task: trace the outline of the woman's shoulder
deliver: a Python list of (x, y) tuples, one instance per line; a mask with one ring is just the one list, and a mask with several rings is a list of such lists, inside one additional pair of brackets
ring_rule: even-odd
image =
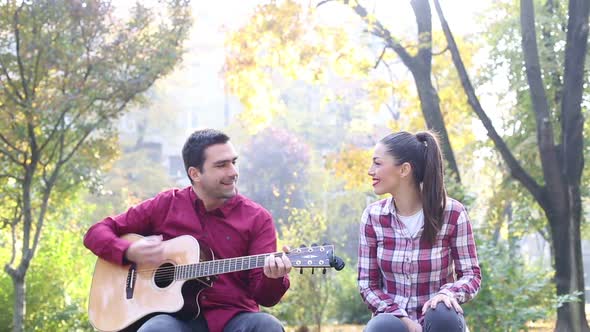
[(364, 212), (365, 214), (378, 215), (386, 215), (391, 213), (392, 199), (392, 197), (388, 197), (371, 203), (365, 208)]
[(459, 201), (451, 197), (447, 196), (446, 199), (445, 212), (457, 211), (460, 212), (465, 210), (465, 208), (463, 204)]
[(444, 213), (446, 217), (445, 220), (450, 223), (456, 223), (461, 216), (462, 215), (466, 215), (467, 211), (465, 207), (461, 202), (457, 200), (447, 196), (446, 200), (446, 204)]

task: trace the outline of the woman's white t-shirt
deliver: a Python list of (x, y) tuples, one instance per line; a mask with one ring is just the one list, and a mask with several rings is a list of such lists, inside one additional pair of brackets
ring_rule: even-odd
[(411, 237), (415, 237), (419, 230), (423, 227), (424, 223), (424, 216), (423, 209), (420, 209), (418, 212), (413, 215), (409, 216), (402, 216), (398, 214), (397, 216), (400, 221), (404, 224), (408, 231)]

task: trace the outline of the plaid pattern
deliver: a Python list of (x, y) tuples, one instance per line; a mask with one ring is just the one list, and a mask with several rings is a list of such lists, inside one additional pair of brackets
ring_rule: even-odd
[(481, 275), (472, 230), (467, 213), (463, 205), (454, 199), (448, 198), (444, 214), (444, 222), (433, 246), (421, 239), (423, 228), (412, 238), (403, 224), (398, 220), (392, 197), (370, 204), (363, 213), (360, 230), (358, 269), (358, 283), (362, 298), (374, 314), (391, 313), (399, 317), (408, 317), (415, 321), (421, 321), (423, 317), (422, 308), (425, 302), (440, 292), (454, 296), (460, 304), (471, 300), (477, 293), (480, 287)]

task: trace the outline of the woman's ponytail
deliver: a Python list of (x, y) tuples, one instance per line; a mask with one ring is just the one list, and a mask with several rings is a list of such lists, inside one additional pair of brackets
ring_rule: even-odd
[(423, 235), (429, 243), (433, 244), (436, 237), (442, 226), (443, 220), (443, 216), (446, 203), (446, 192), (444, 184), (444, 168), (442, 154), (436, 136), (428, 131), (420, 132), (415, 135), (418, 141), (424, 145), (424, 166), (422, 184), (422, 200), (425, 226)]

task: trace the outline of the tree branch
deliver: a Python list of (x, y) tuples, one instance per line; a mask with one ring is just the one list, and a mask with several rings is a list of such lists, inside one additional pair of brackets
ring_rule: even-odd
[[(354, 1), (355, 4), (353, 8), (357, 15), (363, 19), (371, 29), (371, 33), (376, 36), (382, 38), (386, 42), (386, 46), (394, 50), (402, 60), (404, 64), (410, 68), (413, 68), (415, 65), (415, 60), (400, 43), (393, 38), (389, 30), (382, 25), (379, 21), (372, 22), (370, 18), (368, 17), (368, 13), (366, 9), (356, 1)], [(351, 1), (348, 0), (344, 0), (344, 3), (347, 4)]]
[(8, 71), (2, 61), (0, 61), (0, 66), (8, 84), (8, 85), (12, 90), (7, 89), (7, 94), (14, 103), (23, 107), (26, 106), (22, 101), (25, 97), (21, 96), (16, 85), (12, 80)]
[(445, 53), (445, 52), (449, 50), (449, 46), (447, 45), (444, 49), (438, 52), (433, 52), (432, 55), (435, 56), (441, 55)]
[(18, 177), (12, 174), (0, 174), (0, 178), (11, 178), (15, 180), (20, 183), (21, 182), (25, 180), (23, 179)]
[(25, 166), (25, 162), (21, 162), (7, 150), (3, 149), (5, 148), (0, 147), (0, 155), (4, 155), (9, 158), (12, 162), (20, 166)]
[(468, 102), (486, 129), (488, 136), (492, 141), (510, 170), (512, 176), (521, 183), (533, 196), (542, 206), (546, 201), (544, 193), (544, 188), (539, 185), (523, 168), (514, 156), (503, 139), (496, 130), (491, 120), (483, 108), (476, 94), (464, 64), (450, 28), (442, 11), (442, 9), (438, 0), (434, 0), (435, 7), (452, 56), (452, 59), (461, 80), (461, 83), (468, 98)]
[(373, 68), (377, 68), (379, 64), (382, 60), (386, 52), (387, 46), (384, 46), (382, 51)]
[(14, 28), (16, 47), (16, 58), (18, 66), (21, 79), (25, 100), (28, 100), (30, 96), (30, 90), (29, 92), (28, 82), (26, 78), (24, 67), (21, 56), (21, 45), (19, 23), (20, 25), (19, 18), (19, 13), (22, 9), (26, 2), (23, 2), (19, 8), (15, 11), (14, 18)]
[(568, 19), (566, 43), (563, 94), (561, 107), (562, 123), (562, 139), (563, 157), (565, 164), (566, 176), (569, 184), (579, 186), (584, 163), (584, 140), (583, 133), (584, 119), (581, 112), (582, 97), (586, 75), (584, 70), (588, 43), (590, 4), (589, 0), (569, 0)]
[(8, 140), (0, 131), (0, 140), (4, 142), (7, 146), (16, 151), (20, 153), (24, 153), (24, 151), (16, 147), (16, 145)]

